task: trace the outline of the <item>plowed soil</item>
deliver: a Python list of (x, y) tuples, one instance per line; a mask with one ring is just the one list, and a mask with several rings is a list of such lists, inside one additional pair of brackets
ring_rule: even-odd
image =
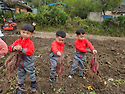
[[(79, 78), (78, 73), (78, 69), (77, 69), (73, 78), (68, 78), (68, 76), (70, 72), (73, 61), (74, 51), (75, 51), (74, 42), (76, 39), (74, 34), (68, 34), (66, 39), (65, 40), (64, 54), (63, 65), (63, 72), (61, 76), (57, 79), (56, 78), (56, 82), (52, 83), (49, 80), (49, 76), (51, 67), (49, 59), (49, 56), (51, 44), (54, 41), (55, 37), (55, 33), (44, 33), (46, 32), (38, 33), (37, 31), (31, 39), (34, 43), (35, 47), (35, 53), (34, 51), (35, 59), (35, 65), (36, 71), (37, 85), (38, 89), (36, 94), (125, 94), (125, 38), (109, 37), (105, 37), (89, 35), (86, 35), (86, 37), (93, 45), (98, 52), (96, 56), (96, 58), (99, 64), (99, 70), (98, 68), (99, 73), (95, 78), (89, 77), (88, 78), (89, 74), (87, 66), (90, 61), (92, 55), (89, 53), (86, 54), (86, 58), (85, 71), (84, 78)], [(9, 51), (5, 56), (5, 57), (0, 59), (0, 66), (1, 70), (0, 71), (0, 93), (3, 94), (16, 94), (16, 73), (11, 73), (13, 74), (13, 78), (9, 78), (12, 80), (8, 81), (7, 79), (8, 75), (5, 71), (4, 62), (10, 53)], [(20, 38), (20, 35), (11, 35), (5, 34), (5, 36), (4, 40), (7, 44), (8, 46), (13, 43), (16, 39)], [(25, 83), (23, 94), (32, 94), (31, 91), (30, 87), (31, 85), (31, 81), (27, 74), (26, 76)]]

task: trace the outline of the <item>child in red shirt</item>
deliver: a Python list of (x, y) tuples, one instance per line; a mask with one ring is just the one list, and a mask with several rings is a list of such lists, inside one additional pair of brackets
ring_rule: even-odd
[(36, 77), (35, 73), (34, 60), (34, 48), (35, 50), (34, 44), (30, 39), (30, 37), (34, 36), (33, 35), (34, 29), (32, 25), (28, 24), (24, 24), (21, 29), (20, 34), (21, 32), (21, 36), (19, 40), (18, 38), (14, 43), (9, 46), (9, 51), (11, 52), (15, 51), (19, 51), (21, 55), (21, 58), (20, 63), (18, 67), (18, 73), (17, 77), (19, 81), (18, 82), (18, 86), (19, 86), (17, 90), (17, 94), (22, 94), (22, 90), (21, 90), (23, 87), (25, 76), (27, 71), (29, 77), (30, 77), (31, 80), (32, 92), (35, 92), (37, 88)]
[(56, 38), (54, 42), (52, 43), (51, 48), (50, 57), (51, 69), (50, 78), (50, 82), (53, 82), (51, 83), (55, 82), (55, 81), (54, 77), (56, 72), (55, 68), (57, 65), (57, 61), (58, 57), (60, 57), (63, 53), (64, 46), (64, 42), (66, 35), (67, 34), (63, 31), (57, 31), (56, 34)]
[[(70, 72), (70, 75), (67, 77), (72, 78), (74, 75), (74, 73), (77, 67), (77, 64), (81, 69), (79, 69), (79, 77), (83, 77), (83, 70), (80, 70), (83, 69), (84, 69), (85, 60), (85, 56), (87, 52), (95, 54), (97, 53), (97, 49), (96, 51), (92, 44), (88, 41), (89, 40), (85, 38), (85, 30), (83, 28), (79, 28), (78, 30), (77, 28), (76, 34), (77, 40), (75, 42), (75, 49), (76, 47), (74, 58), (74, 63), (72, 64), (72, 68)], [(88, 46), (90, 49), (85, 48)]]

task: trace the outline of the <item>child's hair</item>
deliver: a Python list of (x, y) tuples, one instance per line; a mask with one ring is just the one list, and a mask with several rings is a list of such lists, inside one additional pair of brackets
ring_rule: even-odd
[(83, 34), (85, 34), (85, 30), (82, 28), (80, 28), (76, 30), (76, 34), (78, 35)]
[(64, 31), (60, 30), (56, 32), (56, 36), (61, 36), (59, 37), (65, 38), (66, 37), (66, 33)]
[(28, 31), (32, 33), (34, 32), (34, 29), (32, 25), (28, 24), (24, 24), (21, 29), (21, 30), (25, 30)]

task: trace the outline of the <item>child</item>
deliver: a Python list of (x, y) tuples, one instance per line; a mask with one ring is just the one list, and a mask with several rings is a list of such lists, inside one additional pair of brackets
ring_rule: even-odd
[(8, 51), (8, 47), (6, 43), (0, 38), (0, 58), (4, 57), (5, 53), (6, 55)]
[(50, 82), (53, 82), (51, 83), (55, 82), (55, 81), (54, 77), (56, 72), (55, 68), (57, 65), (57, 61), (58, 57), (60, 57), (63, 53), (64, 46), (64, 42), (66, 35), (67, 34), (63, 31), (57, 31), (56, 33), (56, 37), (54, 42), (53, 42), (51, 46), (50, 59), (51, 67), (50, 78)]
[(28, 24), (24, 24), (21, 29), (20, 34), (21, 32), (21, 36), (19, 40), (18, 38), (13, 44), (9, 46), (9, 50), (10, 52), (15, 51), (20, 51), (21, 56), (21, 60), (19, 65), (18, 68), (18, 74), (17, 76), (18, 80), (18, 84), (19, 88), (17, 90), (17, 94), (22, 94), (22, 90), (25, 77), (26, 73), (27, 72), (28, 72), (28, 76), (29, 76), (31, 80), (32, 92), (35, 92), (37, 88), (36, 78), (35, 74), (34, 61), (34, 54), (33, 56), (34, 50), (34, 45), (32, 41), (31, 42), (30, 37), (34, 36), (33, 35), (34, 29), (32, 25)]
[[(83, 28), (79, 28), (78, 30), (77, 28), (76, 34), (77, 40), (75, 42), (75, 49), (76, 47), (74, 58), (74, 63), (72, 64), (72, 68), (70, 72), (70, 75), (67, 77), (72, 78), (74, 75), (74, 73), (77, 67), (77, 64), (81, 69), (79, 69), (79, 77), (83, 77), (83, 70), (80, 70), (83, 69), (84, 69), (85, 60), (85, 56), (87, 52), (89, 52), (95, 54), (97, 53), (97, 50), (95, 50), (91, 43), (85, 38), (85, 30)], [(86, 49), (87, 45), (90, 49)]]

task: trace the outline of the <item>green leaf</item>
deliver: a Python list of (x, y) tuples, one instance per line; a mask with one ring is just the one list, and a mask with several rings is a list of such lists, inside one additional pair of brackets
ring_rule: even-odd
[(88, 94), (96, 94), (95, 91), (93, 91)]
[(3, 79), (0, 79), (0, 81), (3, 81)]
[(41, 57), (41, 54), (40, 54), (36, 57)]
[(114, 79), (113, 78), (109, 78), (108, 81), (114, 81)]
[(11, 87), (8, 89), (12, 90), (15, 88)]
[(52, 88), (52, 89), (55, 93), (56, 89), (53, 87)]
[(86, 92), (82, 92), (82, 94), (86, 94)]
[(40, 73), (37, 71), (34, 73), (37, 75)]
[(5, 71), (3, 70), (1, 71), (0, 72), (1, 73), (3, 73)]
[(1, 63), (4, 63), (4, 61), (1, 61)]
[(42, 90), (41, 93), (41, 94), (45, 94)]
[(59, 92), (63, 89), (61, 88), (57, 91)]
[(115, 81), (121, 82), (123, 80), (121, 78)]

